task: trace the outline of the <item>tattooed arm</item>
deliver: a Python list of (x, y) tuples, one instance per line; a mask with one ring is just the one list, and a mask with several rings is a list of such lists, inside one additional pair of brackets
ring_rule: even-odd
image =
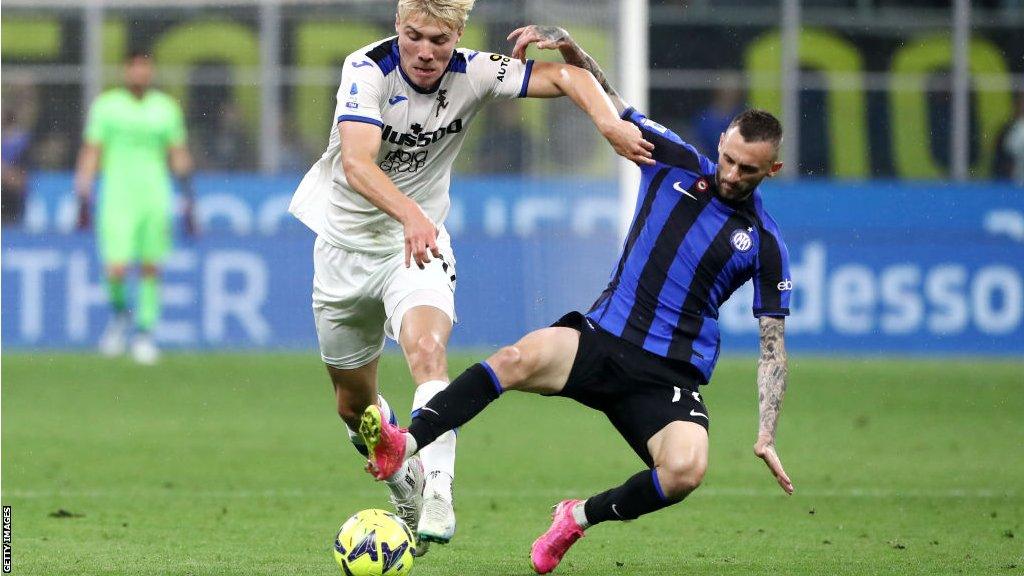
[(763, 459), (782, 488), (790, 495), (793, 491), (793, 484), (784, 470), (774, 447), (777, 422), (785, 391), (788, 367), (784, 341), (784, 318), (768, 317), (759, 318), (760, 330), (760, 356), (758, 364), (759, 423), (758, 438), (754, 448), (755, 455)]
[(629, 107), (621, 98), (608, 81), (607, 77), (594, 58), (584, 51), (571, 37), (567, 31), (562, 28), (554, 26), (531, 25), (514, 30), (507, 39), (516, 42), (512, 54), (514, 58), (525, 59), (526, 48), (532, 43), (536, 43), (538, 49), (558, 49), (566, 63), (589, 71), (595, 78), (608, 95), (620, 114)]

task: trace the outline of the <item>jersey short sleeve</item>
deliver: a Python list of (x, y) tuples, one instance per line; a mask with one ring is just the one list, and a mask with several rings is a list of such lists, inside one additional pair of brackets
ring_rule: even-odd
[(534, 61), (530, 60), (523, 62), (497, 53), (481, 52), (466, 52), (466, 71), (479, 96), (484, 97), (513, 99), (511, 98), (525, 97)]
[(793, 285), (791, 277), (788, 251), (777, 226), (769, 215), (762, 213), (761, 218), (763, 225), (759, 232), (760, 239), (753, 280), (754, 289), (753, 312), (754, 317), (769, 316), (788, 316)]
[(352, 54), (346, 61), (343, 68), (341, 82), (336, 96), (338, 104), (336, 122), (351, 121), (369, 123), (383, 128), (381, 94), (383, 93), (384, 75), (380, 68), (364, 54)]
[(168, 97), (167, 136), (167, 143), (168, 147), (176, 147), (183, 146), (186, 142), (186, 130), (182, 111), (177, 102)]
[(642, 131), (644, 138), (655, 146), (652, 156), (654, 160), (662, 164), (686, 169), (696, 174), (705, 175), (714, 173), (715, 169), (714, 163), (697, 151), (695, 147), (685, 141), (673, 131), (647, 117), (633, 108), (628, 108), (621, 115), (622, 119), (626, 120), (636, 125)]
[(108, 134), (108, 128), (107, 99), (102, 96), (95, 100), (89, 111), (84, 134), (84, 140), (89, 144), (103, 144)]

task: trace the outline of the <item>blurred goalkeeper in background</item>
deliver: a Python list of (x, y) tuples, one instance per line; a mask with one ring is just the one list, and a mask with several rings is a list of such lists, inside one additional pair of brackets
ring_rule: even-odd
[[(132, 329), (129, 311), (133, 312), (135, 328), (130, 347), (133, 358), (141, 364), (154, 364), (160, 356), (153, 334), (160, 315), (159, 279), (160, 267), (171, 247), (173, 205), (172, 185), (168, 167), (178, 177), (180, 191), (186, 200), (185, 229), (191, 235), (195, 230), (191, 181), (192, 159), (186, 147), (186, 134), (181, 108), (170, 96), (151, 88), (154, 67), (149, 54), (134, 51), (125, 62), (125, 86), (105, 91), (91, 106), (78, 159), (74, 184), (79, 203), (78, 227), (83, 230), (92, 226), (93, 187), (97, 172), (101, 171), (102, 186), (97, 205), (96, 232), (98, 248), (104, 265), (112, 316), (100, 340), (100, 352), (113, 357), (126, 351)], [(133, 307), (129, 307), (126, 291), (126, 277), (130, 267), (137, 264), (139, 268), (138, 288)]]

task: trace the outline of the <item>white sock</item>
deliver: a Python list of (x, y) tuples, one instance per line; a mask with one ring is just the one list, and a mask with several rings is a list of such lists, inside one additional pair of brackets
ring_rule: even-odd
[(393, 476), (389, 477), (385, 481), (392, 493), (397, 497), (401, 499), (408, 499), (412, 493), (415, 485), (412, 481), (405, 479), (409, 474), (409, 467), (415, 464), (406, 459)]
[[(440, 436), (433, 442), (427, 446), (421, 448), (419, 453), (422, 461), (427, 480), (425, 491), (437, 491), (443, 494), (451, 494), (451, 483), (454, 477), (456, 438), (454, 431), (448, 431)], [(421, 384), (416, 388), (412, 405), (413, 412), (422, 408), (437, 394), (448, 386), (448, 382), (437, 380), (432, 380)]]
[(406, 448), (405, 457), (407, 461), (410, 458), (415, 455), (418, 448), (417, 442), (413, 436), (407, 432), (405, 434)]
[(572, 514), (574, 519), (581, 529), (586, 529), (590, 527), (590, 524), (587, 519), (585, 513), (585, 499), (572, 507)]

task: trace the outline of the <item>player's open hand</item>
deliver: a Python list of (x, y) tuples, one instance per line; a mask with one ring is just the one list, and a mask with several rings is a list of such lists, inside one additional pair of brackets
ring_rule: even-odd
[(655, 164), (652, 154), (655, 146), (643, 138), (642, 133), (635, 124), (622, 120), (617, 119), (606, 127), (601, 127), (601, 132), (612, 146), (617, 154), (635, 163), (642, 165), (651, 165)]
[(441, 258), (441, 253), (437, 245), (436, 240), (438, 233), (438, 229), (423, 212), (418, 205), (413, 204), (413, 208), (406, 217), (402, 219), (405, 238), (405, 267), (410, 267), (413, 261), (422, 270), (431, 260), (431, 255), (437, 258)]
[(512, 57), (525, 62), (527, 49), (530, 44), (535, 43), (538, 49), (548, 49), (552, 50), (573, 45), (573, 41), (567, 31), (559, 27), (553, 26), (529, 25), (515, 29), (508, 35), (507, 40), (515, 42), (512, 52)]
[(773, 440), (765, 436), (759, 436), (754, 448), (754, 454), (764, 461), (782, 489), (788, 494), (794, 493), (794, 487), (792, 482), (784, 470), (774, 447)]

